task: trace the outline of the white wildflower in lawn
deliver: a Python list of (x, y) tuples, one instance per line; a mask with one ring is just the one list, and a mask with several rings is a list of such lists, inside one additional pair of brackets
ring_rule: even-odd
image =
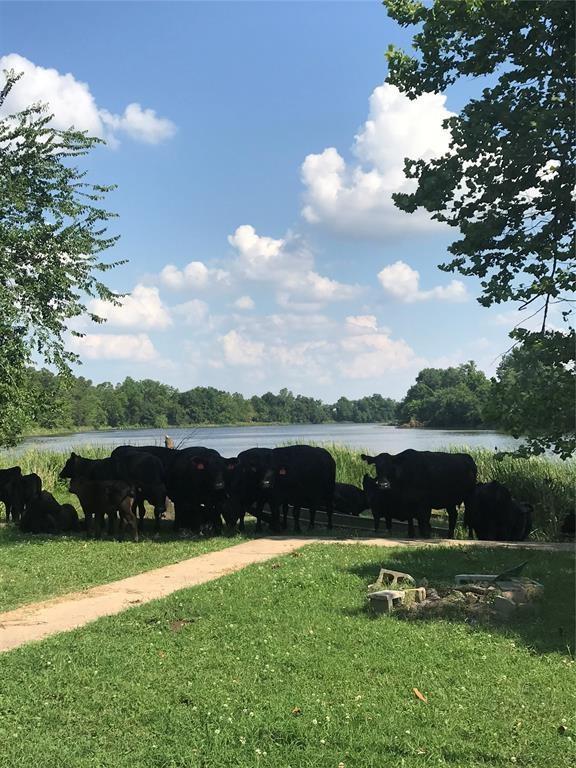
[(315, 718), (312, 720), (312, 724), (316, 725), (318, 724), (318, 720)]
[(321, 739), (320, 742), (320, 744), (324, 745), (326, 743), (325, 739)]
[(240, 736), (239, 739), (239, 740), (242, 746), (246, 744), (246, 738), (244, 736)]
[(214, 733), (217, 735), (219, 735), (221, 731), (221, 730), (222, 729), (219, 728), (215, 729)]

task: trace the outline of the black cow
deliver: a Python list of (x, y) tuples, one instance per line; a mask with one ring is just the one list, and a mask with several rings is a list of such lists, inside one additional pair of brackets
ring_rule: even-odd
[(563, 520), (562, 525), (560, 529), (560, 533), (565, 537), (569, 539), (574, 539), (576, 531), (576, 515), (574, 512), (570, 512), (565, 515)]
[(16, 522), (18, 521), (23, 511), (23, 502), (20, 482), (22, 477), (21, 469), (18, 465), (14, 467), (0, 470), (0, 500), (4, 503), (6, 511), (6, 520)]
[[(155, 456), (163, 464), (165, 476), (167, 477), (173, 462), (178, 454), (178, 450), (160, 446), (135, 446), (128, 445), (116, 447), (112, 452), (111, 458), (121, 458), (135, 451), (145, 454)], [(139, 524), (139, 528), (143, 529), (143, 521), (146, 515), (145, 502), (147, 499), (142, 491), (136, 489), (136, 493), (133, 503), (133, 511), (138, 513)]]
[(261, 488), (269, 494), (273, 529), (278, 529), (280, 506), (283, 512), (283, 527), (286, 529), (288, 506), (293, 506), (294, 531), (300, 532), (299, 520), (301, 506), (309, 510), (309, 529), (314, 527), (316, 509), (321, 508), (326, 510), (328, 521), (328, 528), (332, 528), (332, 515), (333, 511), (336, 467), (334, 459), (326, 449), (305, 445), (295, 445), (272, 449), (261, 483)]
[(270, 502), (270, 491), (262, 488), (262, 482), (271, 462), (272, 449), (266, 448), (252, 448), (238, 453), (237, 464), (230, 476), (229, 502), (225, 505), (224, 515), (227, 526), (232, 527), (239, 523), (240, 530), (244, 530), (244, 519), (246, 514), (251, 513), (257, 518), (256, 530), (260, 532), (262, 525), (262, 512), (265, 505)]
[(470, 510), (466, 509), (465, 522), (468, 529), (468, 534), (472, 539), (474, 532), (480, 540), (509, 541), (521, 541), (526, 539), (531, 529), (532, 507), (528, 503), (515, 501), (507, 487), (497, 481), (477, 484)]
[(358, 517), (366, 509), (370, 507), (365, 491), (352, 484), (336, 482), (334, 494), (334, 510), (338, 513)]
[[(377, 480), (366, 473), (363, 478), (363, 486), (374, 520), (374, 530), (378, 532), (380, 520), (384, 517), (388, 534), (392, 529), (392, 519), (408, 522), (408, 534), (411, 539), (415, 536), (413, 506), (403, 507), (400, 503), (395, 493), (391, 488), (385, 489), (379, 487)], [(420, 536), (425, 537), (429, 531), (430, 509), (423, 511), (418, 520)]]
[(30, 473), (21, 477), (20, 484), (22, 499), (24, 509), (36, 498), (41, 494), (42, 488), (42, 479), (35, 473)]
[(132, 508), (135, 494), (134, 488), (123, 480), (92, 480), (78, 476), (71, 479), (69, 488), (78, 498), (84, 512), (87, 536), (94, 532), (95, 538), (100, 538), (105, 515), (109, 518), (111, 532), (115, 532), (117, 521), (117, 511), (120, 516), (120, 537), (123, 537), (124, 529), (128, 527), (134, 541), (138, 542), (138, 526), (136, 517)]
[(417, 518), (420, 525), (425, 527), (425, 535), (430, 536), (430, 517), (431, 509), (446, 509), (449, 517), (449, 538), (453, 537), (457, 519), (457, 506), (463, 501), (467, 508), (471, 502), (476, 484), (477, 468), (473, 458), (467, 454), (454, 454), (439, 452), (419, 451), (408, 449), (396, 455), (382, 453), (374, 457), (362, 454), (362, 459), (375, 466), (377, 484), (382, 490), (391, 489), (395, 495), (403, 513)]
[(118, 480), (123, 481), (135, 489), (141, 499), (148, 501), (154, 507), (155, 529), (158, 533), (160, 526), (160, 521), (165, 512), (167, 491), (166, 484), (166, 475), (163, 464), (155, 455), (128, 448), (109, 458), (97, 460), (87, 459), (72, 453), (60, 474), (61, 478), (75, 478), (79, 477), (95, 481), (107, 481)]
[(237, 458), (224, 458), (216, 450), (199, 446), (176, 451), (177, 455), (172, 462), (167, 474), (167, 487), (168, 495), (174, 504), (175, 516), (174, 526), (176, 530), (183, 528), (189, 528), (195, 532), (206, 531), (210, 529), (219, 534), (222, 527), (221, 515), (224, 510), (231, 475), (237, 463)]
[(179, 454), (179, 451), (173, 448), (169, 448), (154, 445), (140, 446), (125, 445), (116, 447), (111, 454), (112, 458), (126, 452), (130, 453), (135, 451), (153, 455), (161, 461), (167, 473), (173, 462)]
[(51, 493), (44, 490), (30, 500), (26, 507), (19, 524), (21, 531), (34, 534), (45, 533), (52, 534), (78, 530), (79, 525), (77, 512), (73, 506), (69, 504), (60, 505)]

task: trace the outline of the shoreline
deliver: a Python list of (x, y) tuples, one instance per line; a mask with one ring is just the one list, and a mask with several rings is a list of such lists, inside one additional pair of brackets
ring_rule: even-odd
[[(286, 427), (334, 425), (366, 425), (366, 422), (358, 422), (348, 421), (344, 422), (330, 421), (316, 423), (312, 422), (240, 422), (218, 423), (205, 422), (186, 425), (150, 426), (131, 426), (95, 428), (87, 427), (78, 427), (67, 430), (41, 430), (22, 433), (22, 440), (39, 437), (62, 437), (85, 434), (108, 434), (116, 432), (132, 432), (162, 430), (169, 434), (170, 430), (191, 430), (209, 428), (233, 428), (256, 427), (267, 427), (271, 426)], [(378, 426), (400, 428), (397, 424), (373, 422)], [(469, 431), (480, 431), (495, 432), (495, 430), (488, 429), (484, 430), (466, 430)], [(459, 430), (461, 428), (453, 428), (445, 431)]]

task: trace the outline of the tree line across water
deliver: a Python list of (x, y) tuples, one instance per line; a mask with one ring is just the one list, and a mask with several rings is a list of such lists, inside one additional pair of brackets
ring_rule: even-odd
[(249, 397), (208, 387), (198, 386), (182, 392), (168, 385), (149, 379), (137, 381), (129, 377), (116, 386), (108, 382), (95, 384), (85, 377), (63, 377), (46, 370), (28, 369), (28, 384), (31, 405), (29, 431), (89, 428), (163, 427), (196, 424), (276, 423), (375, 422), (437, 428), (478, 428), (499, 426), (497, 414), (489, 413), (494, 384), (471, 362), (459, 366), (443, 369), (426, 368), (419, 373), (415, 382), (401, 402), (377, 393), (354, 400), (342, 396), (334, 403), (327, 404), (318, 399), (294, 394), (285, 387), (276, 394), (269, 392)]

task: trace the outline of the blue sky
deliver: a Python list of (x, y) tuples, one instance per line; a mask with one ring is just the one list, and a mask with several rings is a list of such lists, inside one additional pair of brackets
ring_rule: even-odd
[(93, 305), (109, 321), (103, 326), (78, 323), (86, 337), (69, 343), (83, 358), (78, 372), (97, 381), (121, 381), (126, 375), (159, 379), (183, 389), (207, 384), (249, 395), (284, 387), (326, 400), (372, 393), (401, 397), (422, 367), (451, 365), (473, 359), (489, 374), (509, 344), (507, 333), (517, 320), (511, 308), (484, 309), (477, 304), (478, 282), (438, 271), (454, 233), (420, 215), (409, 216), (392, 207), (391, 192), (408, 188), (402, 175), (403, 157), (439, 153), (447, 148), (441, 118), (460, 109), (480, 85), (462, 82), (443, 96), (430, 94), (412, 103), (385, 82), (385, 50), (390, 43), (409, 48), (411, 35), (390, 20), (379, 2), (43, 3), (0, 3), (0, 54), (3, 64), (26, 72), (9, 107), (17, 108), (39, 98), (50, 102), (58, 126), (75, 125), (107, 138), (108, 146), (95, 150), (86, 163), (92, 181), (118, 184), (107, 205), (120, 216), (113, 227), (122, 237), (107, 258), (129, 260), (106, 277), (111, 288), (130, 294), (120, 310)]

